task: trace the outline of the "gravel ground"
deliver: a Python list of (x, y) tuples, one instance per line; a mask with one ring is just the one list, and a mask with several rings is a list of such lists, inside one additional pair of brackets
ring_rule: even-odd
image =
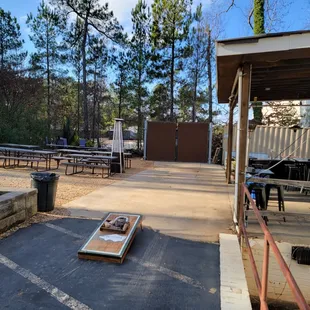
[[(135, 174), (144, 170), (153, 168), (153, 162), (149, 161), (145, 161), (139, 158), (132, 158), (132, 168), (126, 170), (126, 173), (122, 174), (116, 174), (109, 178), (102, 178), (100, 173), (91, 174), (89, 170), (84, 173), (77, 174), (72, 176), (66, 176), (64, 172), (65, 168), (61, 165), (59, 169), (50, 171), (60, 175), (58, 184), (55, 209), (51, 212), (45, 213), (39, 213), (34, 216), (28, 221), (17, 226), (0, 235), (0, 239), (6, 237), (20, 228), (29, 226), (33, 223), (48, 221), (70, 216), (70, 213), (68, 209), (62, 207), (62, 205), (87, 194), (97, 189), (97, 188), (106, 186)], [(29, 168), (16, 168), (12, 169), (0, 169), (0, 187), (27, 188), (31, 187), (30, 173), (34, 171)]]

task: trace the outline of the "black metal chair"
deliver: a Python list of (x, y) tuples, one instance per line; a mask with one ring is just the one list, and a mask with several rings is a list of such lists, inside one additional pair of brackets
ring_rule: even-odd
[[(302, 173), (301, 168), (301, 166), (294, 164), (286, 164), (285, 166), (288, 170), (288, 180), (301, 180)], [(286, 190), (288, 191), (292, 189), (290, 188), (295, 188), (291, 186), (286, 186)]]
[[(281, 211), (285, 212), (284, 195), (284, 189), (283, 185), (267, 185), (266, 189), (267, 205), (268, 207), (268, 203), (270, 199), (270, 193), (271, 189), (275, 188), (277, 191), (278, 209), (280, 211)], [(283, 218), (284, 222), (286, 222), (286, 219), (284, 215)]]

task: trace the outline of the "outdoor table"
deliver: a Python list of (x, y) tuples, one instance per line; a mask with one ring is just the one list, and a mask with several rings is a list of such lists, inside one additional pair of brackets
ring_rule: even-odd
[(39, 156), (44, 158), (46, 161), (46, 168), (47, 170), (51, 170), (51, 160), (54, 154), (55, 155), (59, 154), (55, 151), (36, 150), (32, 152), (34, 152), (34, 154), (39, 155)]
[(5, 143), (0, 143), (0, 146), (13, 148), (17, 148), (30, 149), (39, 149), (40, 147), (41, 146), (35, 145), (27, 145), (21, 144)]
[(110, 151), (92, 151), (92, 153), (97, 154), (107, 155), (111, 155), (113, 153)]
[[(115, 156), (103, 156), (95, 155), (77, 154), (71, 154), (70, 157), (74, 158), (74, 163), (78, 163), (80, 161), (84, 159), (91, 161), (93, 160), (93, 163), (97, 162), (101, 162), (107, 164), (107, 165), (111, 165), (112, 160), (118, 158)], [(75, 167), (75, 171), (77, 171), (77, 167)]]
[(87, 154), (91, 155), (92, 153), (92, 152), (85, 150), (76, 150), (62, 149), (58, 149), (57, 151), (62, 154), (64, 153), (71, 154)]
[[(92, 153), (97, 154), (102, 154), (107, 155), (112, 154), (112, 151), (91, 151)], [(132, 153), (126, 152), (122, 153), (125, 155), (123, 156), (132, 156)]]
[(33, 155), (34, 158), (37, 155), (42, 158), (45, 159), (46, 163), (46, 170), (50, 170), (51, 168), (51, 160), (52, 156), (57, 154), (57, 152), (53, 151), (35, 150), (31, 150), (20, 148), (14, 148), (4, 147), (0, 147), (0, 152), (1, 152), (6, 156), (10, 157), (11, 156), (11, 152), (15, 154), (16, 157), (21, 157), (24, 155)]
[(66, 145), (51, 143), (50, 144), (46, 144), (47, 147), (50, 147), (58, 149), (60, 148), (71, 149), (88, 149), (89, 147), (84, 146), (80, 146)]

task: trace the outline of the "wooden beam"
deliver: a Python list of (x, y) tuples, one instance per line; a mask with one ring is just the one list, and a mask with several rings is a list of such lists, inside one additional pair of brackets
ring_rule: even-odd
[(302, 72), (306, 70), (310, 70), (310, 63), (302, 63), (302, 64), (291, 66), (286, 65), (275, 67), (267, 67), (269, 66), (261, 67), (252, 67), (252, 75), (254, 75), (266, 72), (284, 72), (282, 71), (288, 72), (292, 72), (296, 71), (298, 72)]
[(253, 77), (253, 85), (258, 84), (262, 84), (262, 87), (269, 87), (272, 85), (278, 85), (280, 86), (285, 84), (288, 85), (300, 85), (300, 83), (304, 83), (308, 85), (310, 80), (310, 72), (309, 75), (308, 74), (307, 78), (297, 78), (293, 80), (293, 79), (282, 78), (278, 79), (272, 79), (268, 77), (264, 78), (259, 78)]
[(251, 79), (251, 64), (247, 63), (243, 65), (242, 90), (241, 94), (239, 111), (240, 115), (240, 121), (239, 144), (239, 152), (237, 160), (239, 161), (238, 163), (239, 169), (235, 172), (239, 174), (238, 175), (237, 214), (237, 220), (242, 221), (243, 217), (244, 197), (242, 185), (245, 181), (246, 162), (247, 146), (248, 122), (248, 110), (250, 97)]
[(239, 70), (239, 68), (236, 72), (236, 73), (233, 85), (231, 91), (231, 95), (229, 99), (229, 116), (228, 131), (227, 152), (226, 173), (226, 180), (229, 185), (231, 182), (231, 169), (232, 155), (233, 135), (233, 116), (234, 108), (236, 107), (238, 90)]
[[(230, 102), (229, 116), (228, 129), (228, 134), (227, 149), (227, 153), (226, 172), (226, 180), (229, 185), (231, 182), (231, 169), (232, 155), (233, 135), (233, 117), (234, 107), (233, 102)], [(236, 98), (234, 101), (236, 102)]]

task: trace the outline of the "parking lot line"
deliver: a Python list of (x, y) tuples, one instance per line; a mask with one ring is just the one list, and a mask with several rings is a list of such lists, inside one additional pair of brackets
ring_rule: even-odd
[(80, 310), (90, 310), (91, 308), (79, 301), (67, 294), (51, 284), (40, 278), (28, 270), (23, 268), (8, 258), (0, 254), (0, 263), (7, 267), (16, 273), (20, 275), (51, 295), (54, 298), (64, 305), (71, 309)]

